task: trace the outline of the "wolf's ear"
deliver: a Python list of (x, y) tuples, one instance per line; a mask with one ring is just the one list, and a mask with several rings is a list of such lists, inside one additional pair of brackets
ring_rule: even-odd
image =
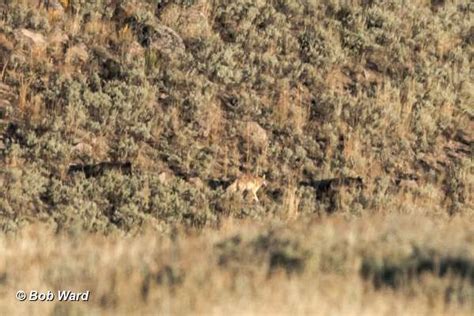
[(266, 178), (266, 174), (264, 174), (262, 178), (265, 180)]

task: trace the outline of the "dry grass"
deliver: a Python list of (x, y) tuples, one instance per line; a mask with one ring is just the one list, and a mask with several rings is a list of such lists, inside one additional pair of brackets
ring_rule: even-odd
[[(394, 262), (418, 249), (438, 252), (440, 257), (457, 255), (474, 260), (472, 218), (460, 218), (447, 222), (418, 216), (376, 217), (347, 221), (336, 217), (320, 221), (287, 223), (277, 221), (259, 224), (232, 220), (223, 223), (219, 230), (209, 230), (198, 235), (179, 231), (172, 236), (158, 236), (150, 232), (135, 237), (90, 235), (56, 235), (43, 225), (34, 225), (15, 236), (0, 237), (2, 287), (0, 299), (0, 308), (9, 315), (29, 313), (44, 314), (62, 311), (62, 314), (159, 314), (240, 315), (287, 314), (362, 315), (469, 315), (474, 309), (473, 293), (468, 276), (462, 281), (455, 274), (438, 280), (433, 274), (427, 273), (404, 284), (402, 292), (388, 286), (377, 289), (360, 275), (362, 263), (373, 255), (381, 259)], [(13, 297), (18, 289), (53, 291), (61, 289), (91, 290), (91, 300), (87, 303), (18, 303)], [(302, 271), (292, 274), (286, 265), (272, 266), (272, 251), (288, 251), (288, 256), (297, 256), (300, 248), (307, 249), (309, 256)], [(461, 304), (455, 300), (448, 304), (445, 291), (455, 291), (464, 281), (467, 301)], [(254, 248), (255, 253), (249, 252), (254, 242), (263, 238), (272, 238), (267, 248)], [(294, 243), (298, 248), (283, 250), (273, 249), (273, 242)]]
[(308, 117), (308, 112), (303, 103), (303, 94), (300, 88), (290, 88), (289, 83), (285, 81), (278, 88), (276, 92), (277, 96), (275, 103), (274, 115), (273, 118), (275, 123), (281, 128), (287, 128), (291, 129), (297, 133), (302, 133), (306, 124)]

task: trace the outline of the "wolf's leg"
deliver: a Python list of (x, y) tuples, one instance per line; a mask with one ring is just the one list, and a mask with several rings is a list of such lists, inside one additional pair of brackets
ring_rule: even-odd
[(255, 201), (258, 202), (259, 202), (258, 195), (257, 197), (256, 191), (252, 190), (252, 193)]

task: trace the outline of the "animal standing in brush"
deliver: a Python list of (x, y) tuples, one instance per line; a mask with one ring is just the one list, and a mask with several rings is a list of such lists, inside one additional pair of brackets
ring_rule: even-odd
[(227, 189), (227, 193), (233, 193), (238, 192), (242, 194), (246, 192), (250, 192), (252, 194), (253, 198), (256, 202), (259, 202), (257, 195), (258, 190), (263, 186), (266, 187), (267, 183), (264, 176), (263, 178), (249, 174), (245, 174), (238, 177)]

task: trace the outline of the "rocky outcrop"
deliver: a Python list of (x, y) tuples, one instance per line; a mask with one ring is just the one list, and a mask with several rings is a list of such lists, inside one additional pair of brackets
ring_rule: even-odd
[(243, 135), (242, 136), (250, 142), (255, 148), (262, 149), (266, 148), (268, 145), (268, 136), (266, 131), (256, 122), (250, 121), (252, 122), (248, 122), (244, 123), (244, 127), (242, 130)]
[(144, 47), (158, 50), (165, 53), (179, 53), (184, 52), (185, 46), (182, 38), (172, 29), (164, 25), (160, 24), (156, 18), (143, 21), (133, 14), (129, 12), (121, 6), (118, 6), (114, 13), (114, 19), (121, 23), (129, 26), (132, 30), (137, 38), (139, 43)]

